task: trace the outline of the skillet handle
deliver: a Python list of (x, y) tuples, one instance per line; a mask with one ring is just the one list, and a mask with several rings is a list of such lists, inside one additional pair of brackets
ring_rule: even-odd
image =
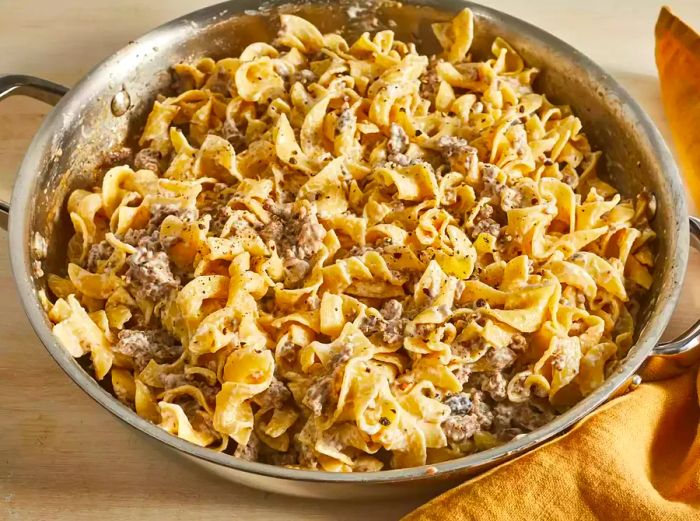
[[(0, 75), (0, 100), (10, 96), (19, 95), (28, 96), (51, 105), (56, 105), (69, 89), (64, 86), (45, 80), (36, 77), (24, 75)], [(10, 208), (9, 202), (0, 199), (0, 228), (7, 230), (8, 220)]]
[[(652, 352), (652, 355), (659, 356), (672, 356), (684, 353), (700, 345), (700, 319), (696, 323), (675, 340), (658, 344)], [(695, 249), (700, 249), (700, 219), (690, 215), (689, 220), (691, 244)]]

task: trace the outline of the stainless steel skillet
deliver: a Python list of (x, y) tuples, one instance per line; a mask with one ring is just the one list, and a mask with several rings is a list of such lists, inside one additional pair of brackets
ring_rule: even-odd
[[(26, 154), (18, 174), (10, 206), (0, 201), (0, 213), (10, 211), (10, 250), (12, 267), (23, 305), (35, 331), (58, 364), (84, 390), (106, 409), (143, 433), (173, 448), (176, 452), (226, 478), (261, 489), (300, 496), (331, 498), (380, 497), (442, 489), (456, 481), (526, 452), (567, 429), (627, 385), (641, 364), (651, 355), (671, 355), (697, 345), (700, 326), (695, 326), (678, 341), (661, 346), (657, 343), (674, 309), (687, 264), (689, 235), (700, 239), (700, 221), (688, 217), (679, 173), (666, 146), (648, 117), (620, 86), (590, 60), (556, 38), (524, 22), (488, 8), (457, 0), (423, 0), (402, 5), (360, 2), (360, 16), (349, 20), (347, 8), (359, 2), (321, 1), (290, 5), (277, 1), (264, 4), (250, 0), (238, 0), (203, 9), (169, 23), (134, 41), (101, 64), (71, 89), (24, 76), (0, 76), (0, 99), (13, 94), (26, 94), (58, 105), (42, 124)], [(277, 31), (279, 11), (295, 12), (315, 22), (324, 32), (341, 28), (350, 36), (366, 29), (388, 28), (391, 19), (399, 38), (413, 41), (428, 51), (436, 45), (428, 27), (431, 21), (447, 19), (467, 5), (473, 9), (477, 18), (476, 53), (485, 56), (495, 35), (504, 37), (532, 64), (543, 70), (536, 86), (557, 102), (569, 104), (581, 119), (592, 144), (605, 152), (608, 176), (629, 196), (646, 187), (656, 195), (658, 210), (653, 224), (659, 235), (659, 251), (654, 286), (644, 308), (633, 350), (599, 389), (545, 427), (499, 447), (467, 457), (431, 466), (363, 474), (336, 474), (288, 469), (244, 461), (192, 445), (143, 420), (115, 399), (56, 342), (36, 294), (46, 283), (37, 271), (38, 262), (44, 272), (57, 271), (64, 264), (66, 244), (71, 233), (63, 202), (69, 190), (92, 185), (101, 173), (105, 152), (129, 142), (137, 134), (157, 93), (168, 89), (170, 64), (201, 56), (221, 57), (238, 53), (249, 42), (271, 39)], [(48, 247), (44, 253), (37, 235), (48, 238)]]

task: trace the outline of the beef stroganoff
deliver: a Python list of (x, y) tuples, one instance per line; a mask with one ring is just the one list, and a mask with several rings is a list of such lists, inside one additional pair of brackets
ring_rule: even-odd
[(536, 73), (505, 40), (495, 39), (491, 58), (478, 62), (470, 53), (474, 29), (473, 14), (466, 8), (451, 21), (432, 25), (444, 52), (429, 58), (388, 31), (366, 33), (350, 45), (338, 34), (324, 34), (303, 18), (284, 14), (276, 41), (249, 45), (238, 57), (174, 65), (175, 95), (156, 99), (134, 155), (127, 148), (111, 158), (115, 164), (92, 190), (73, 190), (66, 205), (76, 233), (69, 243), (66, 273), (48, 275), (50, 294), (43, 297), (56, 337), (72, 356), (89, 358), (94, 373), (128, 408), (182, 439), (245, 459), (286, 466), (342, 472), (408, 467), (446, 460), (489, 448), (539, 427), (598, 387), (631, 346), (640, 299), (652, 283), (654, 198), (644, 193), (628, 200), (595, 174), (601, 153), (592, 150), (575, 115), (532, 90)]

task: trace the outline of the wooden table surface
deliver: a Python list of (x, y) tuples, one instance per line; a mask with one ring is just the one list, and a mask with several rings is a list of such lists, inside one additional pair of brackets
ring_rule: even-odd
[[(414, 498), (379, 502), (338, 502), (295, 499), (255, 491), (211, 476), (119, 422), (74, 385), (51, 359), (33, 333), (20, 304), (10, 271), (6, 232), (0, 231), (0, 460), (0, 519), (93, 520), (268, 520), (320, 520), (331, 519), (394, 520), (419, 505)], [(0, 0), (0, 71), (36, 75), (71, 86), (94, 65), (149, 29), (212, 2), (204, 0), (171, 0), (167, 2), (83, 0)], [(653, 57), (653, 28), (661, 1), (560, 0), (483, 0), (487, 4), (527, 20), (564, 39), (595, 60), (627, 87), (669, 138), (661, 106)], [(0, 106), (0, 198), (7, 199), (14, 174), (29, 142), (48, 108), (30, 99), (10, 98)], [(677, 334), (700, 315), (700, 292), (696, 292), (700, 275), (700, 257), (692, 255), (684, 295), (666, 335)], [(700, 28), (700, 0), (668, 0), (679, 15)]]

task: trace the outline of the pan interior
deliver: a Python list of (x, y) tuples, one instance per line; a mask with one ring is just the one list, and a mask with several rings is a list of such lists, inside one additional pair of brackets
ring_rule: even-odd
[[(606, 74), (591, 65), (585, 57), (523, 23), (489, 9), (456, 0), (425, 0), (420, 4), (379, 1), (324, 1), (305, 4), (265, 3), (247, 0), (216, 5), (165, 25), (124, 48), (93, 71), (66, 97), (42, 128), (20, 172), (28, 197), (16, 206), (27, 217), (19, 234), (24, 238), (23, 265), (27, 273), (33, 259), (28, 244), (35, 231), (47, 238), (50, 246), (42, 267), (45, 273), (65, 273), (66, 245), (73, 231), (65, 206), (66, 194), (75, 189), (96, 186), (104, 173), (107, 153), (122, 146), (134, 146), (157, 94), (170, 92), (172, 80), (169, 68), (172, 64), (208, 56), (215, 59), (238, 54), (246, 45), (258, 41), (271, 41), (279, 30), (279, 12), (295, 13), (312, 21), (324, 32), (339, 31), (350, 41), (365, 31), (393, 30), (399, 39), (415, 42), (421, 52), (431, 53), (439, 49), (429, 24), (450, 19), (456, 11), (470, 5), (476, 14), (476, 31), (473, 52), (476, 57), (488, 56), (493, 38), (501, 35), (531, 64), (541, 69), (535, 87), (556, 103), (568, 104), (580, 119), (593, 147), (604, 152), (604, 176), (626, 196), (632, 197), (647, 188), (656, 196), (658, 212), (652, 224), (658, 235), (658, 252), (654, 285), (644, 303), (637, 333), (640, 341), (627, 356), (638, 365), (659, 337), (675, 300), (687, 257), (685, 204), (677, 171), (655, 130), (636, 107)], [(123, 116), (115, 116), (110, 108), (112, 99), (121, 90), (128, 92), (132, 107)], [(28, 282), (35, 291), (45, 287), (45, 278), (33, 278)], [(42, 337), (46, 342), (48, 320), (43, 317)], [(32, 306), (39, 309), (35, 297)], [(42, 329), (37, 320), (34, 328)]]

